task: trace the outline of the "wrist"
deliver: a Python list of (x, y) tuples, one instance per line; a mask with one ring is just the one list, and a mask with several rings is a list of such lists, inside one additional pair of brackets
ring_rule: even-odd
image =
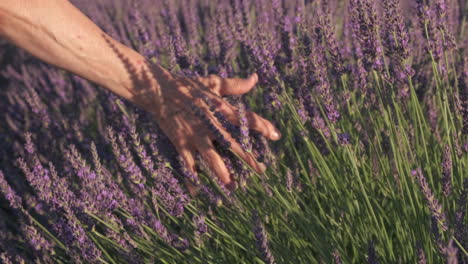
[(158, 116), (160, 115), (160, 107), (163, 102), (161, 87), (166, 83), (172, 80), (173, 76), (169, 72), (159, 65), (152, 64), (141, 55), (135, 51), (127, 47), (122, 45), (116, 52), (120, 60), (119, 64), (120, 70), (113, 71), (109, 89), (133, 103), (142, 108)]

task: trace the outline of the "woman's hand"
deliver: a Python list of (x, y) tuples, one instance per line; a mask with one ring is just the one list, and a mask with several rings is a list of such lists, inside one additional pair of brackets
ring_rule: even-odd
[[(266, 168), (263, 163), (258, 163), (253, 155), (243, 150), (239, 144), (222, 125), (213, 114), (216, 110), (224, 115), (229, 122), (239, 126), (239, 116), (236, 108), (220, 97), (228, 95), (239, 95), (247, 93), (256, 85), (258, 78), (257, 74), (252, 74), (249, 78), (245, 79), (234, 78), (230, 79), (223, 79), (215, 75), (194, 79), (178, 76), (159, 79), (160, 95), (162, 99), (158, 100), (159, 105), (154, 106), (158, 124), (171, 141), (186, 164), (189, 170), (195, 173), (195, 162), (194, 155), (198, 152), (207, 163), (212, 171), (216, 174), (223, 183), (228, 185), (232, 183), (232, 179), (222, 159), (213, 146), (213, 142), (221, 136), (229, 143), (231, 150), (246, 162), (258, 173), (262, 173)], [(247, 112), (246, 115), (250, 129), (256, 130), (271, 140), (279, 140), (280, 132), (268, 121), (253, 112)], [(217, 131), (213, 131), (213, 127), (209, 123), (213, 125)]]

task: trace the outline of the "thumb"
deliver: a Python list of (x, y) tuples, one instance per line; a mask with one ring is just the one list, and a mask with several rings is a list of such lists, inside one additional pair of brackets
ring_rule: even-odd
[(244, 94), (248, 92), (255, 86), (258, 81), (258, 74), (254, 73), (246, 79), (238, 78), (230, 78), (222, 79), (221, 84), (220, 90), (219, 92), (221, 96), (226, 95), (240, 95)]

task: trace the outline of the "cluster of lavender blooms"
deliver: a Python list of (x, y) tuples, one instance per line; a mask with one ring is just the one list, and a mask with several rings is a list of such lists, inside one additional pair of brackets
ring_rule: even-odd
[(252, 216), (252, 220), (254, 224), (254, 230), (253, 230), (257, 247), (261, 255), (262, 260), (266, 263), (268, 264), (272, 264), (276, 263), (273, 255), (271, 251), (270, 250), (268, 243), (268, 238), (265, 229), (257, 211), (253, 211)]
[[(234, 192), (219, 181), (203, 160), (197, 157), (197, 168), (188, 168), (150, 114), (85, 80), (40, 62), (24, 52), (0, 42), (0, 244), (1, 263), (219, 263), (287, 263), (414, 262), (423, 263), (445, 259), (450, 263), (467, 263), (468, 238), (466, 222), (468, 133), (468, 37), (466, 30), (468, 6), (464, 1), (380, 0), (315, 1), (303, 0), (163, 0), (99, 1), (71, 0), (109, 35), (174, 73), (192, 77), (216, 74), (222, 77), (246, 76), (255, 71), (259, 76), (259, 85), (243, 98), (225, 98), (238, 107), (239, 125), (232, 124), (206, 100), (212, 115), (244, 149), (269, 167), (266, 174), (256, 174), (230, 151), (230, 145), (204, 110), (194, 105), (192, 111), (212, 132), (216, 147), (238, 187)], [(257, 131), (251, 130), (247, 112), (251, 110), (272, 121), (282, 131), (283, 139), (272, 145)], [(411, 251), (394, 241), (416, 237), (423, 242)], [(397, 219), (406, 233), (393, 229)], [(399, 253), (399, 258), (387, 250), (387, 245)], [(367, 229), (354, 233), (361, 224)], [(387, 214), (389, 207), (399, 215)], [(350, 232), (357, 240), (346, 238)], [(379, 238), (369, 240), (369, 233)]]

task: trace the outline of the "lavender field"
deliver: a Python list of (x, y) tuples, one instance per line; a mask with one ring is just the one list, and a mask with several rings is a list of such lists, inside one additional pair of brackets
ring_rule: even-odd
[[(157, 0), (72, 0), (74, 4), (109, 35), (175, 74), (192, 77), (214, 74), (223, 77), (246, 77), (255, 71), (260, 81), (250, 93), (224, 99), (239, 107), (240, 127), (230, 123), (213, 107), (212, 112), (245, 149), (267, 165), (266, 173), (258, 174), (219, 141), (216, 146), (236, 183), (234, 191), (220, 182), (203, 159), (197, 158), (197, 176), (188, 171), (183, 161), (150, 114), (106, 90), (79, 77), (41, 62), (25, 52), (2, 42), (0, 50), (0, 263), (233, 263), (450, 263), (468, 263), (468, 218), (467, 213), (468, 171), (468, 2), (464, 0)], [(250, 128), (245, 114), (249, 109), (273, 122), (281, 130), (282, 138), (274, 143)]]

